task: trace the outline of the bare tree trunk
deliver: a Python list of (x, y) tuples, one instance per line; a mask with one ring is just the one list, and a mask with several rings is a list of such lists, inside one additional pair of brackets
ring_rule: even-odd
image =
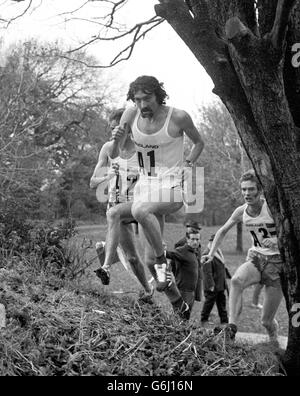
[[(279, 238), (279, 246), (285, 265), (282, 283), (289, 315), (289, 333), (287, 350), (283, 359), (284, 367), (288, 375), (300, 375), (300, 329), (295, 318), (300, 308), (300, 160), (298, 145), (300, 133), (291, 112), (286, 94), (283, 75), (284, 68), (286, 27), (293, 7), (297, 3), (299, 7), (298, 26), (300, 17), (300, 5), (296, 0), (258, 1), (258, 6), (266, 9), (266, 13), (260, 19), (260, 26), (256, 21), (255, 2), (251, 1), (195, 0), (188, 1), (189, 9), (183, 0), (160, 0), (161, 4), (156, 6), (156, 13), (165, 18), (194, 54), (210, 76), (215, 84), (214, 92), (220, 97), (232, 116), (245, 149), (262, 184), (267, 201), (275, 220)], [(295, 106), (299, 111), (299, 102), (295, 101)]]

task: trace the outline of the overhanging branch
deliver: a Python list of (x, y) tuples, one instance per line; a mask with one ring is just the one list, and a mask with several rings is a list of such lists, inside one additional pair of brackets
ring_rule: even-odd
[[(109, 37), (101, 37), (97, 36), (86, 42), (80, 46), (68, 51), (66, 56), (64, 58), (84, 64), (86, 66), (93, 68), (106, 68), (114, 66), (119, 63), (130, 58), (137, 42), (144, 38), (149, 32), (164, 22), (164, 19), (158, 17), (154, 17), (149, 20), (135, 25), (134, 27), (125, 32), (121, 34)], [(109, 65), (88, 65), (85, 61), (81, 62), (80, 60), (76, 59), (72, 59), (69, 55), (73, 53), (83, 49), (92, 44), (98, 41), (114, 41), (128, 36), (133, 36), (130, 44), (116, 55)], [(121, 57), (125, 54), (128, 54), (123, 57)]]
[[(30, 0), (28, 5), (22, 13), (13, 18), (8, 21), (7, 26), (7, 27), (13, 22), (25, 15), (31, 7), (33, 2), (33, 0)], [(15, 2), (20, 2), (25, 0), (12, 0)]]
[(197, 9), (193, 7), (194, 16), (192, 16), (189, 8), (184, 0), (159, 0), (160, 4), (155, 5), (155, 10), (157, 15), (165, 19), (189, 48), (214, 81), (218, 91), (226, 91), (225, 86), (230, 87), (229, 78), (227, 81), (227, 75), (224, 71), (226, 67), (230, 68), (229, 62), (227, 56), (227, 51), (226, 44), (221, 40), (217, 36), (209, 15), (207, 5), (205, 1), (201, 0), (198, 5)]
[[(97, 33), (87, 39), (82, 43), (75, 46), (67, 51), (62, 57), (71, 61), (77, 62), (91, 68), (107, 68), (115, 65), (130, 58), (137, 43), (142, 39), (152, 30), (164, 22), (164, 19), (156, 16), (141, 22), (129, 28), (116, 22), (116, 16), (120, 9), (127, 4), (129, 0), (82, 0), (82, 4), (71, 10), (57, 15), (57, 17), (69, 16), (68, 20), (75, 20), (85, 22), (89, 22), (100, 27)], [(79, 60), (78, 58), (73, 58), (72, 54), (82, 50), (98, 42), (117, 41), (117, 40), (128, 39), (123, 48), (119, 53), (115, 54), (112, 60), (103, 65), (89, 64), (86, 59)], [(100, 16), (96, 14), (90, 19), (83, 17), (77, 16), (77, 13), (90, 4), (99, 2), (100, 6)], [(9, 20), (2, 20), (8, 25), (25, 14), (32, 6), (34, 0), (27, 0), (25, 10), (19, 15)], [(25, 0), (10, 0), (16, 2), (25, 2)], [(103, 8), (103, 5), (107, 5), (109, 10)], [(66, 18), (63, 22), (66, 23)], [(103, 15), (103, 9), (105, 12)]]
[[(161, 16), (164, 17), (193, 53), (212, 79), (215, 84), (214, 92), (219, 96), (233, 117), (235, 121), (244, 144), (251, 151), (254, 164), (260, 175), (267, 175), (270, 168), (270, 164), (269, 159), (264, 149), (264, 144), (253, 115), (252, 111), (231, 60), (228, 50), (227, 44), (225, 43), (216, 36), (213, 24), (207, 11), (208, 2), (204, 0), (199, 1), (199, 7), (201, 4), (203, 12), (198, 14), (193, 7), (194, 15), (194, 19), (184, 1), (178, 0), (160, 0), (160, 4), (155, 7), (156, 13)], [(253, 33), (241, 23), (237, 22), (229, 25), (229, 35), (232, 39), (238, 34), (255, 37)]]
[(278, 0), (276, 14), (274, 24), (271, 33), (271, 39), (274, 47), (279, 49), (283, 47), (286, 34), (287, 27), (291, 12), (297, 1), (298, 0)]
[(85, 2), (75, 9), (71, 11), (64, 12), (57, 15), (58, 17), (67, 15), (74, 14), (79, 11), (83, 9), (89, 2), (90, 4), (90, 0), (86, 0)]

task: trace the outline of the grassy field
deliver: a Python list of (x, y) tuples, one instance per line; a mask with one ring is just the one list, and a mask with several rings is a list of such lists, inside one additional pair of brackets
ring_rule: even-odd
[[(96, 290), (119, 296), (119, 298), (129, 295), (133, 297), (137, 297), (140, 287), (129, 273), (125, 271), (121, 264), (117, 264), (113, 266), (111, 274), (111, 282), (109, 286), (103, 286), (99, 280), (94, 275), (93, 271), (98, 265), (96, 260), (94, 264), (90, 269), (88, 273), (88, 278), (85, 280), (91, 288)], [(239, 331), (246, 332), (250, 332), (265, 333), (264, 329), (260, 323), (260, 311), (250, 307), (253, 291), (253, 287), (249, 287), (244, 293), (244, 307), (240, 318), (239, 327)], [(226, 263), (232, 275), (240, 264), (244, 262), (247, 250), (251, 244), (248, 235), (243, 234), (244, 244), (244, 254), (239, 254), (235, 252), (236, 240), (236, 230), (232, 229), (228, 234), (225, 239), (222, 246), (222, 250), (226, 259)], [(78, 227), (79, 235), (80, 238), (85, 238), (94, 242), (101, 240), (105, 240), (106, 232), (106, 224), (98, 225), (88, 225)], [(165, 227), (164, 238), (169, 248), (173, 248), (175, 242), (183, 236), (185, 232), (185, 228), (180, 224), (175, 224), (167, 223)], [(279, 323), (279, 334), (287, 337), (288, 327), (288, 319), (283, 299), (276, 316)], [(206, 247), (209, 238), (211, 234), (216, 232), (219, 227), (203, 227), (201, 233), (202, 247)], [(156, 292), (154, 297), (155, 303), (163, 308), (166, 312), (170, 312), (170, 304), (164, 295)], [(196, 302), (193, 309), (192, 318), (196, 325), (200, 324), (200, 316), (203, 302)], [(215, 307), (210, 317), (211, 327), (220, 322)], [(142, 241), (139, 241), (139, 248), (142, 253)], [(147, 268), (147, 273), (150, 279), (150, 274)], [(263, 292), (261, 298), (261, 303), (263, 299)]]

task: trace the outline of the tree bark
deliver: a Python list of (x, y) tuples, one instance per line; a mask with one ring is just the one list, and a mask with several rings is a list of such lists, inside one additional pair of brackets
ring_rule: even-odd
[[(190, 49), (209, 74), (215, 85), (214, 91), (221, 99), (231, 114), (246, 151), (263, 186), (266, 198), (276, 223), (279, 240), (279, 245), (284, 264), (283, 290), (289, 315), (289, 333), (287, 350), (283, 359), (283, 365), (288, 375), (300, 375), (300, 327), (295, 325), (298, 303), (300, 308), (300, 165), (298, 117), (300, 113), (299, 92), (292, 85), (293, 78), (299, 71), (292, 70), (289, 66), (284, 66), (286, 43), (286, 28), (296, 0), (278, 0), (276, 5), (274, 1), (260, 0), (257, 5), (267, 12), (260, 14), (260, 32), (253, 22), (249, 21), (251, 2), (247, 2), (248, 13), (240, 7), (242, 3), (236, 0), (228, 2), (198, 0), (192, 2), (192, 15), (184, 2), (180, 0), (161, 0), (156, 9), (157, 14), (165, 18)], [(300, 18), (295, 17), (294, 23), (300, 23)], [(293, 33), (289, 32), (287, 39), (291, 40)]]
[(284, 289), (288, 311), (290, 316), (289, 339), (287, 350), (284, 360), (287, 373), (291, 375), (299, 374), (300, 338), (299, 328), (292, 326), (292, 307), (300, 302), (300, 286), (299, 282), (300, 268), (300, 221), (300, 165), (296, 139), (298, 133), (290, 110), (288, 101), (285, 95), (282, 60), (278, 49), (273, 46), (269, 37), (259, 41), (254, 37), (249, 36), (248, 46), (243, 45), (237, 36), (233, 51), (238, 51), (232, 57), (253, 112), (258, 126), (262, 134), (271, 163), (273, 174), (275, 178), (279, 207), (273, 201), (272, 197), (267, 192), (266, 196), (271, 210), (276, 220), (280, 236), (280, 247), (282, 255), (285, 259), (285, 281), (288, 287)]

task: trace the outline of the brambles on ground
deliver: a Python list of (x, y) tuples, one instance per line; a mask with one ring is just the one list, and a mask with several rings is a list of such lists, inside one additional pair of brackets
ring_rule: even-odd
[(28, 274), (11, 269), (0, 269), (0, 302), (6, 306), (7, 314), (7, 328), (0, 331), (0, 375), (41, 376), (120, 375), (160, 375), (243, 376), (277, 375), (277, 362), (272, 354), (260, 354), (252, 347), (226, 346), (222, 335), (214, 336), (213, 331), (182, 323), (171, 315), (167, 315), (157, 306), (140, 305), (131, 298), (110, 296), (102, 292), (78, 288), (69, 283), (69, 288), (62, 287), (58, 289), (40, 278), (28, 279)]
[(75, 235), (75, 222), (71, 218), (61, 222), (56, 225), (52, 223), (41, 221), (36, 221), (28, 220), (27, 216), (19, 212), (15, 212), (10, 206), (6, 206), (0, 209), (0, 246), (2, 251), (4, 251), (21, 254), (24, 253), (26, 254), (36, 252), (42, 255), (42, 257), (47, 256), (47, 248), (53, 246), (60, 246), (62, 241), (70, 238)]
[[(262, 353), (255, 348), (225, 345), (223, 335), (215, 336), (212, 330), (202, 329), (195, 321), (189, 324), (181, 323), (164, 309), (155, 305), (139, 305), (135, 300), (124, 296), (120, 298), (108, 295), (100, 285), (100, 291), (77, 279), (82, 275), (93, 260), (87, 252), (92, 246), (90, 242), (74, 236), (74, 227), (64, 226), (56, 227), (39, 224), (24, 223), (27, 231), (22, 233), (16, 225), (11, 231), (18, 230), (18, 244), (2, 238), (3, 245), (7, 243), (1, 251), (0, 280), (0, 303), (5, 306), (7, 315), (6, 328), (0, 331), (0, 375), (38, 376), (125, 375), (181, 376), (185, 375), (218, 376), (251, 376), (278, 375), (277, 361), (273, 353), (266, 351)], [(12, 253), (4, 259), (6, 253)], [(6, 230), (10, 227), (7, 221)]]
[(33, 269), (38, 273), (42, 271), (48, 274), (51, 273), (56, 275), (62, 279), (73, 279), (84, 274), (85, 269), (91, 264), (91, 260), (86, 260), (86, 253), (92, 246), (90, 241), (84, 240), (76, 241), (74, 237), (76, 233), (75, 228), (75, 221), (68, 219), (56, 224), (45, 222), (29, 220), (19, 212), (14, 213), (8, 206), (5, 210), (0, 210), (0, 266), (7, 268), (21, 265), (28, 266)]

